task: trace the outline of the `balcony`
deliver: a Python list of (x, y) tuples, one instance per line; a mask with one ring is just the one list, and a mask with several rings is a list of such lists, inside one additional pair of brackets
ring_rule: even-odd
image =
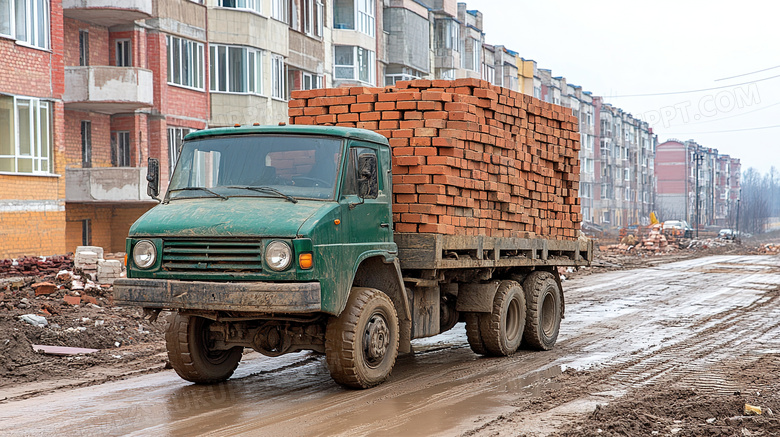
[(106, 167), (102, 168), (80, 168), (66, 169), (66, 202), (79, 203), (102, 203), (152, 201), (146, 194), (147, 184), (146, 178), (147, 172), (147, 167)]
[(129, 112), (153, 105), (153, 76), (150, 70), (132, 67), (87, 66), (83, 67), (65, 67), (65, 91), (63, 99), (68, 109), (76, 109), (111, 114)]
[(123, 0), (119, 2), (114, 0), (63, 0), (63, 12), (64, 16), (70, 18), (92, 23), (99, 25), (108, 27), (121, 24), (131, 23), (136, 20), (151, 18), (152, 14), (152, 0)]

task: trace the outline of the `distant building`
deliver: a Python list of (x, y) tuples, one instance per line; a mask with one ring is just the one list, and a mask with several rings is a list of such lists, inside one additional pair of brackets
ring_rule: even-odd
[(672, 139), (658, 145), (655, 164), (657, 179), (657, 202), (660, 219), (684, 219), (693, 225), (729, 227), (735, 224), (737, 201), (739, 196), (741, 164), (739, 160), (726, 155), (720, 155), (716, 149), (704, 147), (692, 140), (683, 141)]
[(390, 0), (385, 2), (384, 13), (384, 31), (387, 35), (387, 65), (384, 78), (384, 85), (394, 85), (397, 81), (427, 78), (432, 78), (432, 27), (434, 15), (428, 7), (415, 0)]
[(654, 211), (654, 190), (655, 186), (654, 159), (657, 138), (647, 124), (619, 108), (603, 103), (602, 97), (595, 97), (596, 134), (598, 147), (595, 151), (595, 170), (598, 189), (594, 194), (594, 223), (607, 227), (622, 227), (634, 225), (647, 225), (650, 221), (650, 213)]

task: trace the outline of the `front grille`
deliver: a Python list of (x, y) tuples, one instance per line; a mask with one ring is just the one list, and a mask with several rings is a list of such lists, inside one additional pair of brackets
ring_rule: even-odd
[(168, 271), (200, 271), (223, 272), (262, 271), (262, 243), (258, 241), (232, 241), (177, 240), (163, 242), (162, 269)]

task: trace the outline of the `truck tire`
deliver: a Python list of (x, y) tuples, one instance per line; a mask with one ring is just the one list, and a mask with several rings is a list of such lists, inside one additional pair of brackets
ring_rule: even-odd
[(477, 354), (484, 355), (488, 353), (483, 340), (480, 328), (480, 314), (471, 312), (463, 314), (466, 325), (467, 340), (473, 352)]
[(233, 373), (242, 357), (243, 348), (238, 346), (227, 350), (216, 350), (210, 349), (208, 335), (211, 321), (202, 317), (183, 315), (177, 313), (173, 318), (165, 334), (165, 338), (169, 361), (176, 372), (183, 379), (199, 384), (211, 384), (227, 380)]
[(369, 388), (380, 384), (388, 378), (393, 368), (398, 354), (399, 338), (399, 323), (395, 308), (389, 297), (381, 291), (373, 288), (353, 287), (345, 309), (339, 317), (331, 317), (327, 324), (325, 339), (326, 361), (332, 378), (338, 383), (346, 387), (362, 389)]
[(555, 344), (559, 332), (561, 320), (561, 291), (552, 274), (548, 272), (534, 271), (526, 278), (523, 284), (527, 307), (527, 314), (525, 330), (523, 337), (524, 345), (531, 349), (542, 350), (551, 350)]
[(509, 280), (505, 280), (500, 283), (495, 295), (491, 313), (480, 314), (480, 330), (483, 342), (488, 355), (497, 356), (508, 356), (516, 352), (522, 341), (526, 322), (526, 307), (525, 294), (519, 283)]

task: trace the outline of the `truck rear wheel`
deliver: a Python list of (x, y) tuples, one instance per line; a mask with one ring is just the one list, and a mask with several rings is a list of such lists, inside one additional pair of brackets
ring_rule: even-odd
[(225, 350), (217, 350), (213, 348), (213, 340), (210, 335), (209, 325), (211, 321), (202, 317), (183, 315), (177, 313), (173, 318), (165, 334), (166, 344), (169, 360), (176, 373), (185, 380), (200, 384), (210, 384), (225, 381), (232, 375), (241, 359), (243, 351), (243, 347), (235, 347)]
[(484, 355), (488, 353), (483, 340), (480, 327), (480, 313), (464, 313), (464, 318), (466, 325), (467, 340), (473, 352), (477, 354)]
[(561, 320), (561, 290), (550, 272), (536, 271), (527, 276), (523, 284), (527, 306), (527, 314), (525, 332), (523, 336), (524, 344), (531, 349), (542, 350), (551, 350), (555, 344), (559, 332)]
[(496, 292), (493, 302), (493, 308), (491, 313), (480, 314), (480, 331), (485, 348), (490, 356), (508, 356), (513, 354), (521, 344), (526, 323), (526, 303), (523, 289), (517, 282), (508, 280), (501, 282)]
[(389, 377), (398, 355), (399, 335), (399, 326), (397, 314), (392, 302), (386, 294), (379, 290), (371, 288), (353, 287), (345, 309), (339, 317), (331, 317), (327, 323), (325, 345), (327, 364), (332, 377), (336, 382), (347, 387), (364, 389), (375, 386), (383, 382)]

